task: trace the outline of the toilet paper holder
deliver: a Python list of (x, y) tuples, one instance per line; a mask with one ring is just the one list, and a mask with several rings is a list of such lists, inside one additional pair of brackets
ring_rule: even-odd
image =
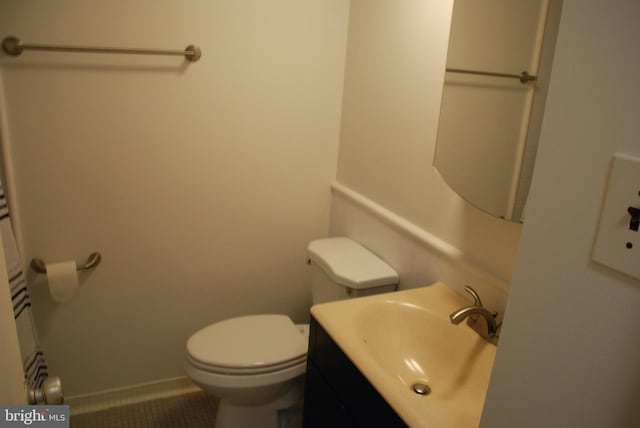
[[(91, 253), (83, 266), (77, 266), (77, 271), (87, 270), (96, 267), (100, 263), (102, 258), (100, 252)], [(45, 262), (39, 258), (35, 258), (31, 260), (30, 265), (33, 270), (38, 273), (46, 274), (47, 271)]]

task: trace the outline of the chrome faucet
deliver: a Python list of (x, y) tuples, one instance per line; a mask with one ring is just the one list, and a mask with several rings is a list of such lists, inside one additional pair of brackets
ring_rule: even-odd
[[(464, 290), (470, 294), (474, 300), (473, 306), (464, 307), (450, 314), (450, 319), (453, 324), (458, 324), (467, 318), (467, 324), (482, 337), (492, 343), (497, 344), (498, 338), (498, 330), (500, 326), (496, 320), (497, 313), (492, 313), (483, 306), (479, 296), (472, 287), (465, 285)], [(480, 321), (483, 319), (485, 322)]]

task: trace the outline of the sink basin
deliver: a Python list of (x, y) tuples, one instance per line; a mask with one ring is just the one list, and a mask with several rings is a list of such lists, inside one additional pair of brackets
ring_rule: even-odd
[(470, 328), (452, 325), (448, 317), (415, 305), (393, 301), (372, 302), (362, 307), (356, 318), (356, 330), (362, 341), (362, 347), (382, 369), (394, 373), (398, 380), (410, 388), (417, 380), (429, 385), (435, 397), (446, 399), (461, 394), (465, 388), (474, 386), (473, 370), (484, 371), (483, 363), (493, 361), (486, 358), (495, 349)]
[[(409, 426), (444, 427), (478, 427), (495, 354), (496, 346), (483, 339), (466, 324), (452, 325), (448, 317), (451, 312), (471, 303), (441, 282), (427, 287), (317, 305), (312, 308), (312, 314), (377, 390)], [(429, 386), (424, 396), (416, 393), (413, 388), (416, 383)]]

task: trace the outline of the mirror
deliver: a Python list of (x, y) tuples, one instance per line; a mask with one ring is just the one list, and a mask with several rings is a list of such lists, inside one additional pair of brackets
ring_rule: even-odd
[(442, 103), (438, 129), (434, 166), (449, 186), (468, 202), (490, 214), (511, 221), (522, 222), (525, 215), (526, 200), (533, 171), (561, 9), (561, 0), (522, 0), (511, 2), (496, 0), (454, 0), (453, 14)]

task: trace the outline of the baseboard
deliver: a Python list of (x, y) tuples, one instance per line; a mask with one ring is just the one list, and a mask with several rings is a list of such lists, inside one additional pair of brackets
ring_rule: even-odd
[(178, 377), (113, 389), (87, 394), (78, 395), (65, 398), (65, 404), (69, 404), (71, 414), (79, 414), (104, 410), (115, 407), (124, 406), (150, 400), (194, 392), (201, 390), (187, 376)]

